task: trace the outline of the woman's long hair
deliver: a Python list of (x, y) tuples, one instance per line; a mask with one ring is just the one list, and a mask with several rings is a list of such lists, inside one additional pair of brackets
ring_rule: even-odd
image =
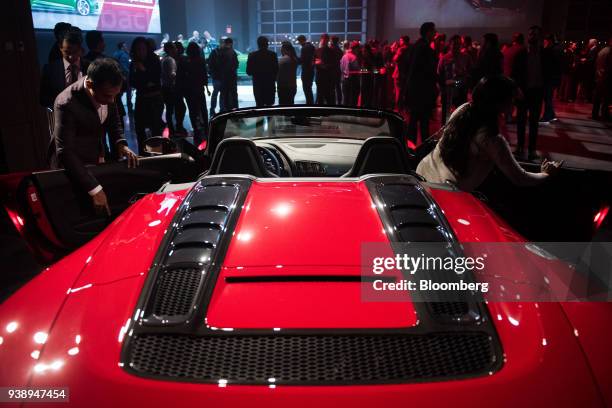
[(297, 62), (298, 60), (297, 55), (295, 49), (292, 44), (288, 41), (283, 41), (281, 47), (281, 53), (290, 57), (290, 58), (293, 62)]
[(470, 151), (473, 139), (482, 127), (486, 128), (487, 137), (496, 136), (499, 132), (498, 124), (499, 114), (511, 100), (515, 91), (515, 86), (512, 80), (504, 76), (496, 76), (482, 79), (473, 90), (472, 101), (443, 128), (443, 135), (440, 142), (440, 155), (445, 165), (458, 177), (465, 176), (470, 158)]

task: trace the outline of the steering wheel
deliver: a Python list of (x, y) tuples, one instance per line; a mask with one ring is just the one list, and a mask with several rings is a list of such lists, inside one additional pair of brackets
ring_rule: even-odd
[(261, 155), (267, 170), (276, 175), (280, 177), (283, 167), (276, 156), (269, 148), (258, 146), (258, 149)]

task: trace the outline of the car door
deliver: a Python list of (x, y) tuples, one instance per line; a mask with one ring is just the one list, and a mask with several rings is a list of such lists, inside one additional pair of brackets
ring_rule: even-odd
[(131, 169), (124, 163), (114, 163), (91, 167), (91, 172), (103, 187), (108, 199), (112, 215), (110, 217), (98, 214), (94, 211), (91, 198), (86, 192), (81, 191), (69, 178), (64, 170), (37, 172), (23, 179), (16, 193), (17, 202), (25, 238), (43, 263), (49, 263), (81, 246), (102, 231), (109, 223), (143, 195), (157, 190), (166, 182), (181, 183), (195, 181), (201, 170), (194, 160), (183, 154), (174, 154), (140, 159), (139, 168)]
[[(590, 242), (602, 224), (601, 213), (612, 203), (612, 172), (562, 167), (558, 174), (539, 186), (531, 187), (520, 187), (513, 185), (500, 171), (494, 171), (478, 190), (486, 203), (515, 229), (529, 240), (543, 242)], [(521, 163), (524, 169), (531, 172), (540, 172), (540, 165), (531, 163)]]

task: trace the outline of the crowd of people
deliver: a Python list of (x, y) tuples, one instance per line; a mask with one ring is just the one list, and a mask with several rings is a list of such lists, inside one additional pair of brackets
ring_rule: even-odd
[[(524, 156), (526, 133), (529, 128), (528, 159), (536, 159), (537, 138), (539, 122), (556, 120), (553, 102), (555, 92), (561, 101), (582, 100), (593, 103), (593, 119), (609, 120), (609, 102), (611, 91), (612, 39), (602, 49), (594, 39), (581, 51), (574, 42), (563, 46), (552, 35), (544, 36), (540, 26), (531, 27), (526, 36), (517, 32), (509, 44), (501, 44), (497, 34), (485, 34), (480, 44), (468, 36), (454, 35), (448, 39), (437, 31), (434, 23), (428, 22), (421, 26), (419, 36), (413, 43), (407, 35), (392, 43), (372, 40), (365, 43), (342, 41), (336, 36), (322, 34), (316, 46), (301, 34), (295, 43), (287, 41), (280, 45), (280, 56), (270, 48), (269, 39), (262, 36), (257, 39), (258, 49), (248, 55), (246, 72), (252, 79), (253, 92), (257, 106), (272, 106), (277, 98), (280, 105), (294, 105), (299, 75), (307, 104), (357, 106), (395, 110), (408, 119), (408, 138), (416, 145), (419, 132), (422, 141), (428, 139), (431, 119), (439, 100), (442, 107), (441, 120), (443, 125), (472, 98), (477, 86), (485, 79), (503, 76), (511, 81), (514, 104), (504, 104), (505, 119), (511, 123), (515, 110), (518, 141), (516, 155)], [(55, 135), (54, 149), (64, 166), (82, 167), (82, 162), (101, 162), (113, 153), (135, 158), (117, 126), (123, 126), (122, 116), (132, 113), (138, 144), (138, 154), (143, 154), (147, 137), (162, 135), (166, 127), (171, 137), (188, 135), (182, 124), (188, 109), (195, 144), (199, 145), (206, 137), (209, 116), (238, 108), (238, 57), (231, 38), (225, 37), (219, 42), (206, 31), (203, 39), (196, 30), (188, 40), (180, 38), (173, 42), (166, 34), (159, 49), (153, 38), (135, 37), (130, 46), (122, 41), (108, 59), (104, 34), (95, 30), (85, 33), (67, 23), (57, 23), (54, 32), (56, 39), (42, 73), (40, 100), (42, 105), (54, 111), (56, 120), (66, 122), (66, 106), (73, 106), (69, 95), (59, 96), (68, 88), (92, 102), (102, 124), (108, 125), (108, 118), (112, 118), (112, 129), (104, 130), (113, 137), (102, 137), (98, 147), (87, 154), (88, 160), (76, 159), (65, 152), (73, 152), (71, 136)], [(91, 177), (80, 168), (82, 184), (93, 197), (100, 192)], [(481, 91), (506, 89), (507, 82), (495, 87), (490, 85)], [(56, 125), (56, 131), (64, 132), (69, 128), (64, 124)], [(96, 80), (105, 82), (105, 86), (96, 90)], [(495, 95), (483, 95), (481, 100), (495, 99)], [(207, 107), (207, 96), (211, 98), (210, 113)], [(123, 94), (127, 95), (125, 108), (121, 100)], [(132, 107), (132, 92), (135, 92), (135, 103)], [(84, 53), (83, 36), (88, 50)], [(462, 119), (467, 113), (454, 116)]]

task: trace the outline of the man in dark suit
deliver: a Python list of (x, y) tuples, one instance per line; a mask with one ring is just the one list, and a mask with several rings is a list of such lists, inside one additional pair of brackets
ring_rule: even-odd
[(56, 40), (51, 48), (49, 52), (48, 59), (48, 63), (50, 63), (57, 60), (61, 60), (62, 54), (60, 50), (62, 41), (66, 32), (72, 28), (72, 24), (65, 22), (58, 22), (54, 27), (53, 32)]
[(316, 103), (319, 105), (336, 105), (334, 86), (334, 77), (336, 73), (334, 65), (336, 61), (333, 50), (329, 46), (329, 35), (325, 33), (321, 35), (319, 47), (315, 52), (314, 59), (314, 64), (316, 72), (316, 80), (317, 90)]
[(304, 35), (300, 35), (297, 39), (301, 47), (300, 59), (301, 69), (301, 75), (302, 85), (306, 100), (306, 104), (310, 105), (314, 104), (314, 97), (312, 89), (314, 78), (314, 60), (315, 48), (312, 43), (306, 41), (306, 37)]
[(86, 166), (104, 163), (104, 138), (107, 132), (111, 144), (115, 145), (119, 156), (127, 158), (129, 167), (137, 166), (137, 157), (128, 147), (124, 137), (119, 115), (115, 100), (121, 90), (124, 79), (117, 61), (109, 58), (100, 58), (89, 65), (86, 77), (80, 79), (60, 93), (54, 103), (55, 126), (53, 140), (55, 148), (50, 157), (51, 167), (56, 168), (65, 168), (70, 179), (78, 185), (82, 191), (90, 195), (97, 212), (110, 214), (107, 198), (102, 187)]
[(249, 54), (247, 62), (246, 74), (253, 77), (253, 90), (257, 107), (274, 105), (276, 88), (275, 84), (278, 71), (278, 59), (276, 53), (268, 49), (269, 43), (268, 39), (261, 35), (257, 40), (258, 50)]
[(91, 30), (86, 33), (85, 40), (87, 46), (90, 51), (85, 55), (85, 59), (91, 62), (98, 58), (107, 57), (104, 55), (105, 47), (105, 42), (104, 37), (102, 32), (95, 30)]
[(62, 58), (48, 63), (43, 68), (40, 89), (40, 104), (45, 107), (52, 108), (56, 97), (61, 92), (68, 86), (76, 82), (85, 75), (88, 63), (82, 57), (82, 36), (80, 30), (70, 29), (65, 33), (60, 46), (60, 50)]
[(410, 111), (410, 119), (408, 127), (408, 136), (415, 145), (417, 141), (417, 129), (420, 128), (421, 140), (425, 141), (429, 136), (429, 123), (437, 98), (437, 89), (436, 56), (430, 45), (436, 33), (435, 23), (427, 22), (420, 27), (420, 38), (410, 50), (406, 63), (404, 81), (402, 92), (406, 106)]

